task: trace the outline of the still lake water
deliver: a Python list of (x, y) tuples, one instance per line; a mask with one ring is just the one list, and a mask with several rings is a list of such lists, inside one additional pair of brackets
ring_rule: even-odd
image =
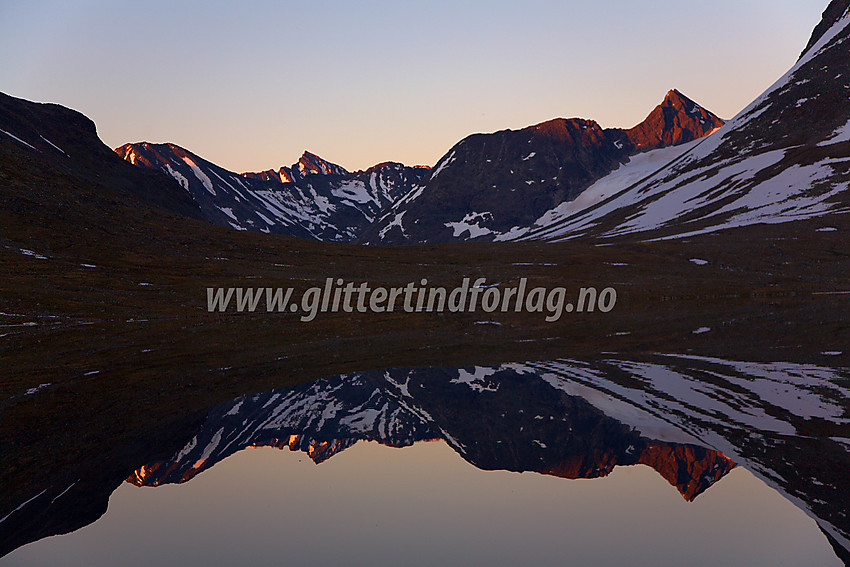
[(3, 561), (11, 566), (288, 565), (581, 565), (841, 565), (814, 521), (747, 471), (738, 468), (690, 504), (653, 470), (646, 466), (620, 467), (604, 479), (568, 480), (537, 474), (478, 470), (461, 459), (445, 442), (422, 443), (401, 450), (363, 441), (317, 467), (304, 454), (266, 448), (244, 450), (185, 484), (150, 488), (126, 484), (113, 494), (107, 514), (99, 521), (71, 535), (54, 537), (23, 547)]
[[(82, 565), (521, 565), (842, 565), (825, 533), (843, 545), (848, 534), (846, 475), (850, 452), (847, 430), (848, 371), (842, 369), (787, 363), (752, 363), (678, 355), (656, 355), (588, 361), (565, 360), (486, 367), (400, 369), (349, 374), (283, 389), (247, 395), (213, 407), (171, 455), (140, 467), (112, 494), (104, 517), (70, 534), (45, 538), (12, 551), (0, 563), (13, 566)], [(13, 526), (40, 502), (47, 508), (31, 517), (49, 518), (55, 503), (76, 499), (63, 513), (72, 515), (88, 495), (77, 482), (45, 488), (1, 521), (0, 528)]]

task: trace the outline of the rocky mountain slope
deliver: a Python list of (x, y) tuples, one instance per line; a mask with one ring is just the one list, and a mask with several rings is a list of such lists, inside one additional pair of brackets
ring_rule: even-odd
[(850, 208), (850, 108), (850, 60), (847, 40), (850, 34), (850, 2), (832, 1), (798, 62), (770, 88), (711, 137), (692, 144), (655, 171), (637, 169), (632, 173), (627, 164), (610, 175), (629, 179), (630, 184), (618, 184), (615, 177), (604, 179), (581, 196), (583, 202), (558, 206), (523, 229), (518, 229), (505, 237), (555, 240), (587, 237), (672, 238), (761, 223), (779, 223), (818, 217)]
[(144, 168), (158, 170), (172, 177), (194, 201), (210, 222), (240, 230), (289, 235), (326, 241), (351, 242), (408, 188), (421, 180), (428, 170), (422, 167), (409, 167), (396, 163), (383, 163), (361, 172), (349, 173), (343, 168), (308, 152), (293, 166), (256, 173), (239, 174), (224, 169), (174, 144), (153, 144), (143, 142), (125, 145), (115, 150), (126, 161)]
[(392, 210), (365, 232), (362, 242), (393, 244), (465, 240), (502, 234), (518, 226), (528, 226), (548, 210), (562, 203), (576, 199), (592, 183), (628, 161), (630, 156), (654, 149), (689, 142), (707, 135), (721, 126), (723, 121), (673, 89), (642, 123), (630, 129), (603, 129), (596, 121), (579, 119), (557, 119), (519, 130), (469, 136), (453, 147), (438, 163), (425, 183), (415, 188), (393, 205)]

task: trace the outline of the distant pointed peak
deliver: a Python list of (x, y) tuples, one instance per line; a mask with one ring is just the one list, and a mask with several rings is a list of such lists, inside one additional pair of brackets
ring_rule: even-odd
[(330, 162), (311, 152), (305, 150), (297, 163), (293, 165), (292, 169), (300, 172), (304, 175), (316, 174), (325, 175), (347, 175), (349, 172), (340, 166)]
[(688, 107), (699, 106), (699, 105), (676, 89), (671, 89), (666, 95), (661, 105), (671, 105), (675, 106), (677, 103), (683, 106)]
[(684, 143), (709, 134), (724, 124), (724, 121), (683, 94), (677, 89), (672, 89), (665, 95), (664, 99), (647, 117), (644, 121), (625, 132), (635, 147), (642, 151)]

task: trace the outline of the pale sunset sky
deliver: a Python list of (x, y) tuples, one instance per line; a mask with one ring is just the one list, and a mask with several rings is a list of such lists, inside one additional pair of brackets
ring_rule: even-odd
[(724, 118), (732, 117), (785, 72), (801, 53), (828, 0), (723, 0), (702, 2), (613, 0), (581, 1), (369, 1), (314, 0), (310, 2), (90, 1), (0, 0), (0, 91), (15, 97), (62, 104), (86, 114), (97, 123), (99, 135), (111, 147), (137, 141), (172, 142), (237, 173), (292, 165), (305, 149), (354, 171), (385, 161), (432, 165), (456, 142), (471, 133), (520, 128), (558, 117), (594, 118), (604, 127), (630, 127), (641, 121), (672, 87)]

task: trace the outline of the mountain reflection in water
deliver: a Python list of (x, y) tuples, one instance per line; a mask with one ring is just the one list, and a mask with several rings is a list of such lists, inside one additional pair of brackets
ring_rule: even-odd
[(145, 465), (127, 480), (141, 486), (185, 481), (245, 447), (272, 446), (304, 451), (318, 464), (363, 439), (399, 447), (426, 440), (441, 438), (468, 462), (483, 470), (533, 471), (570, 479), (603, 477), (619, 465), (648, 464), (691, 501), (740, 463), (812, 515), (841, 555), (848, 546), (848, 494), (842, 482), (848, 463), (847, 414), (847, 372), (807, 365), (743, 363), (689, 356), (654, 356), (641, 359), (510, 364), (494, 367), (403, 369), (349, 374), (286, 389), (248, 395), (213, 408), (201, 430), (170, 459)]
[[(172, 444), (174, 451), (139, 467), (127, 480), (142, 487), (185, 482), (244, 448), (266, 446), (302, 451), (319, 464), (364, 439), (397, 448), (440, 438), (469, 463), (482, 470), (530, 471), (569, 479), (605, 477), (617, 466), (644, 464), (651, 467), (691, 502), (739, 465), (746, 468), (814, 518), (840, 558), (847, 562), (850, 498), (842, 483), (850, 462), (848, 371), (810, 365), (749, 363), (680, 355), (652, 355), (585, 361), (566, 360), (485, 367), (398, 369), (352, 373), (287, 388), (245, 395), (212, 408), (182, 443)], [(75, 485), (51, 486), (30, 502), (23, 502), (4, 522), (40, 502), (55, 502), (75, 493)], [(39, 514), (51, 514), (49, 506)]]
[(149, 486), (186, 481), (245, 447), (271, 446), (303, 451), (317, 464), (364, 439), (395, 447), (405, 447), (420, 441), (442, 439), (470, 463), (483, 470), (532, 471), (572, 479), (606, 476), (617, 465), (647, 464), (655, 469), (690, 501), (733, 469), (735, 463), (718, 451), (693, 444), (667, 442), (643, 437), (640, 432), (610, 417), (579, 396), (568, 395), (549, 375), (540, 375), (531, 367), (512, 365), (494, 368), (393, 370), (344, 375), (293, 388), (248, 395), (213, 409), (202, 429), (170, 460), (143, 466), (128, 481)]

